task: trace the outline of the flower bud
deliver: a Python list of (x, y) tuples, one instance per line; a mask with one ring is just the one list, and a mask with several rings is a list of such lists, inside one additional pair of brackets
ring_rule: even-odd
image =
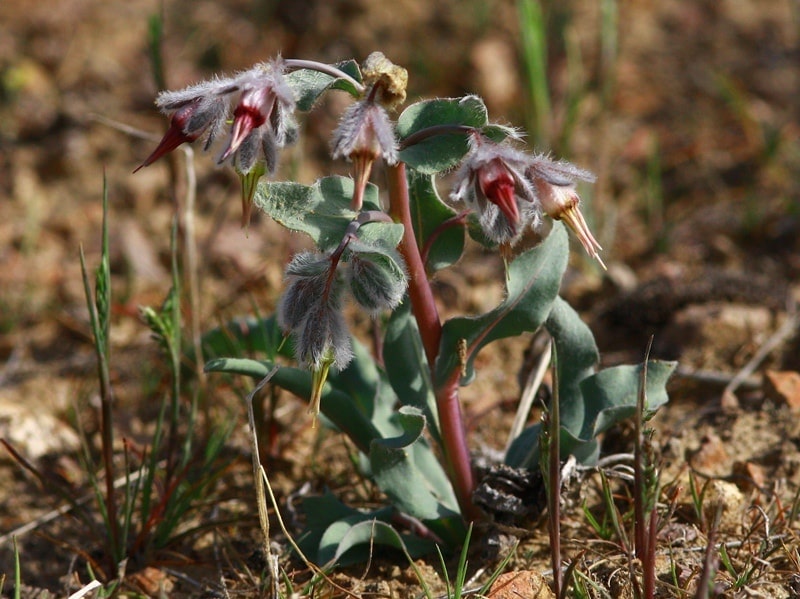
[(278, 323), (281, 328), (291, 333), (295, 341), (295, 356), (303, 367), (318, 368), (325, 356), (330, 350), (334, 365), (342, 369), (352, 358), (349, 335), (341, 310), (343, 284), (336, 271), (330, 272), (334, 266), (330, 258), (314, 252), (304, 252), (296, 256), (287, 267), (285, 276), (287, 287), (279, 304), (277, 312)]
[(330, 259), (318, 253), (308, 251), (297, 254), (287, 266), (285, 273), (286, 289), (279, 303), (277, 311), (278, 324), (283, 330), (290, 331), (302, 325), (304, 319), (307, 313), (314, 309), (314, 305), (320, 302), (326, 294), (333, 294), (335, 301), (339, 302), (340, 288), (335, 279), (330, 285), (334, 288), (326, 290), (329, 283), (331, 263)]
[(343, 157), (354, 163), (354, 172), (355, 186), (352, 204), (353, 210), (360, 210), (366, 185), (369, 179), (373, 163), (380, 156), (389, 164), (396, 164), (398, 149), (391, 122), (384, 108), (370, 99), (365, 99), (351, 105), (344, 113), (332, 139), (332, 158), (337, 159)]
[(321, 301), (313, 305), (311, 310), (307, 312), (303, 320), (293, 333), (295, 344), (296, 357), (301, 366), (309, 368), (319, 368), (325, 360), (331, 359), (331, 364), (342, 370), (352, 360), (352, 353), (350, 337), (345, 320), (338, 306), (334, 306), (330, 303)]
[(348, 278), (351, 294), (358, 304), (373, 315), (385, 310), (391, 310), (397, 307), (403, 299), (407, 286), (407, 275), (402, 265), (402, 260), (399, 255), (390, 256), (386, 254), (359, 252), (354, 253), (349, 263)]
[(598, 253), (602, 248), (593, 235), (587, 224), (579, 207), (580, 199), (575, 188), (574, 179), (594, 181), (594, 175), (569, 163), (552, 161), (544, 157), (538, 156), (531, 160), (526, 172), (544, 212), (554, 220), (563, 220), (575, 234), (589, 256), (597, 260), (604, 269), (606, 268)]

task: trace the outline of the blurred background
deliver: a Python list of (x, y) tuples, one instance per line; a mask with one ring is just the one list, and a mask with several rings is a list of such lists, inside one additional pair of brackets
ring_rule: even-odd
[[(123, 410), (149, 394), (147, 373), (158, 369), (156, 349), (136, 307), (160, 304), (169, 285), (169, 238), (174, 209), (168, 160), (132, 174), (167, 128), (152, 103), (160, 88), (178, 89), (218, 73), (240, 70), (276, 55), (330, 62), (364, 58), (375, 49), (409, 70), (409, 102), (433, 96), (482, 95), (494, 121), (523, 128), (534, 150), (570, 160), (598, 174), (597, 184), (581, 189), (585, 213), (603, 247), (609, 273), (605, 276), (576, 250), (566, 292), (590, 317), (608, 362), (624, 347), (641, 356), (647, 333), (659, 330), (660, 353), (695, 368), (734, 371), (776, 327), (800, 275), (800, 4), (795, 0), (429, 0), (157, 1), (147, 0), (0, 1), (0, 436), (11, 438), (33, 457), (75, 446), (77, 440), (63, 417), (78, 396), (94, 394), (96, 374), (77, 249), (83, 243), (90, 266), (98, 261), (104, 173), (109, 188), (112, 267), (115, 288), (114, 375)], [(201, 260), (201, 322), (206, 329), (233, 315), (272, 310), (281, 292), (283, 264), (305, 242), (257, 215), (246, 236), (240, 229), (239, 180), (197, 149), (197, 237)], [(284, 156), (278, 177), (309, 183), (325, 172), (349, 173), (348, 165), (328, 163), (327, 138), (348, 98), (334, 93), (304, 121), (301, 142)], [(487, 285), (497, 286), (498, 264), (488, 273), (463, 262), (455, 274), (439, 282), (442, 295), (468, 310), (485, 307)], [(796, 339), (776, 360), (781, 368), (800, 369)], [(737, 312), (689, 310), (710, 303), (738, 304)], [(154, 64), (153, 43), (164, 61)]]

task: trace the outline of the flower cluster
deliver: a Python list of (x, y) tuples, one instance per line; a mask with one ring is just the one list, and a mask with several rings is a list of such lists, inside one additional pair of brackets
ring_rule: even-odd
[(572, 229), (589, 255), (603, 264), (598, 252), (601, 248), (588, 227), (579, 208), (580, 200), (575, 188), (577, 180), (594, 181), (595, 177), (590, 173), (567, 162), (555, 162), (542, 155), (532, 156), (516, 149), (507, 143), (496, 143), (477, 132), (470, 135), (470, 149), (455, 177), (455, 184), (450, 199), (462, 202), (477, 213), (479, 222), (486, 237), (500, 245), (514, 245), (528, 227), (535, 229), (541, 224), (543, 214), (557, 220), (563, 220)]
[(233, 77), (217, 78), (191, 86), (179, 91), (166, 91), (159, 94), (155, 103), (161, 111), (171, 116), (169, 128), (157, 147), (136, 170), (149, 165), (184, 143), (189, 143), (205, 138), (204, 149), (208, 150), (230, 119), (233, 105), (231, 133), (227, 144), (219, 158), (220, 163), (230, 160), (243, 181), (245, 217), (249, 222), (249, 208), (255, 188), (254, 183), (264, 173), (273, 174), (277, 166), (279, 149), (294, 142), (297, 136), (297, 124), (294, 116), (295, 104), (294, 94), (284, 78), (284, 62), (279, 58), (267, 63), (261, 63)]
[[(372, 315), (396, 308), (401, 302), (407, 288), (407, 277), (402, 258), (395, 250), (365, 243), (347, 235), (338, 249), (329, 255), (308, 251), (297, 254), (288, 265), (285, 272), (286, 289), (279, 304), (277, 312), (278, 324), (294, 341), (295, 356), (299, 364), (312, 372), (312, 398), (309, 411), (318, 415), (322, 388), (332, 366), (340, 370), (346, 367), (353, 358), (350, 336), (342, 311), (344, 288), (348, 287), (354, 300)], [(343, 256), (348, 260), (344, 266), (340, 260)]]

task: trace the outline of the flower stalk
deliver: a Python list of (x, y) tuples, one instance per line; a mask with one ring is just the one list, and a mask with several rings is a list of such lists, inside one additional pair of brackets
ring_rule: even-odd
[[(442, 327), (432, 290), (416, 240), (411, 218), (408, 186), (405, 164), (401, 163), (389, 168), (389, 180), (390, 214), (395, 221), (404, 225), (404, 235), (398, 247), (408, 269), (408, 291), (413, 315), (417, 322), (422, 343), (430, 370), (434, 369), (439, 352), (442, 331)], [(474, 489), (474, 477), (459, 398), (459, 378), (456, 372), (444, 385), (436, 389), (436, 400), (446, 465), (462, 513), (467, 520), (474, 520), (480, 516), (472, 500), (472, 493)]]

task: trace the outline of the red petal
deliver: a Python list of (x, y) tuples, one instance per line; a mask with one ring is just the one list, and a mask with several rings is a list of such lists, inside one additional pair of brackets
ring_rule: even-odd
[(266, 121), (266, 117), (258, 108), (246, 105), (239, 104), (234, 111), (234, 119), (230, 143), (228, 147), (220, 158), (220, 161), (224, 161), (238, 149), (241, 144), (253, 130), (263, 125)]
[(505, 165), (499, 160), (494, 160), (479, 170), (479, 183), (481, 190), (488, 200), (497, 206), (504, 214), (513, 228), (515, 228), (520, 219), (520, 215), (515, 192), (515, 181)]
[(184, 143), (195, 141), (199, 135), (199, 132), (191, 135), (184, 134), (184, 128), (197, 107), (197, 103), (195, 102), (183, 107), (174, 113), (170, 121), (170, 126), (157, 147), (145, 160), (141, 165), (134, 170), (134, 173), (146, 166), (148, 166), (157, 160), (175, 149)]
[(146, 166), (148, 166), (157, 160), (175, 149), (184, 143), (194, 141), (195, 137), (186, 135), (178, 128), (174, 126), (170, 127), (154, 151), (133, 171), (134, 173)]

